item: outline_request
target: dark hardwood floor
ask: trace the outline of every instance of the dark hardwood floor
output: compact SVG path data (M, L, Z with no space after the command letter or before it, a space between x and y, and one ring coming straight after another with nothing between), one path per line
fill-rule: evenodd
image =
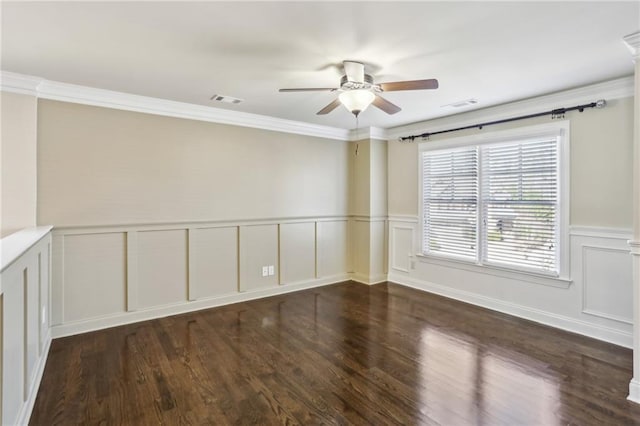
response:
M630 350L393 284L363 285L350 282L54 340L30 423L35 425L68 424L283 424L568 425L609 425L640 424L640 406L625 400L632 369Z

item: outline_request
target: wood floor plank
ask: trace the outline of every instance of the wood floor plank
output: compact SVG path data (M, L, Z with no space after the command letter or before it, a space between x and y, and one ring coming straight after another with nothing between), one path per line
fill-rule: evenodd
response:
M370 286L347 282L339 284L53 340L31 421L31 425L76 424L179 425L311 424L532 425L640 425L640 407L625 399L632 372L632 355L630 350L449 299L388 283Z

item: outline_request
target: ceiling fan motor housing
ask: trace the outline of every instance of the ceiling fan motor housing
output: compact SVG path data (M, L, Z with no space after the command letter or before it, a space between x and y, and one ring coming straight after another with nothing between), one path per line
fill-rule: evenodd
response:
M373 77L368 74L364 74L364 82L359 82L349 81L346 75L342 76L340 83L340 89L347 91L350 90L372 90L376 92L382 92L380 86L373 83Z

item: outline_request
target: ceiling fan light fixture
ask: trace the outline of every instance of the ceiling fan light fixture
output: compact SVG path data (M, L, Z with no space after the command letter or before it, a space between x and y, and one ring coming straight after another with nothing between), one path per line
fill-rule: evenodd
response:
M342 92L339 96L340 102L353 114L357 116L369 106L373 102L375 98L375 94L369 90L363 89L358 89L356 90L350 90Z

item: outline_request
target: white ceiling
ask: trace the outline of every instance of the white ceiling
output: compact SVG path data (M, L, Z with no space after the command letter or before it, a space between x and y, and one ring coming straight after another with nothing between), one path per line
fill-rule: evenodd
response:
M88 2L2 3L2 69L69 83L344 128L355 128L355 120L343 107L319 117L315 113L335 98L334 92L278 93L278 87L337 87L341 71L335 65L346 59L364 61L377 82L437 78L441 84L439 90L384 93L384 97L404 108L392 117L372 107L360 115L360 126L391 127L463 111L441 106L474 97L480 108L633 74L633 64L621 37L640 29L640 2L475 2L151 2L105 3ZM238 105L221 104L209 100L214 93L245 99Z

